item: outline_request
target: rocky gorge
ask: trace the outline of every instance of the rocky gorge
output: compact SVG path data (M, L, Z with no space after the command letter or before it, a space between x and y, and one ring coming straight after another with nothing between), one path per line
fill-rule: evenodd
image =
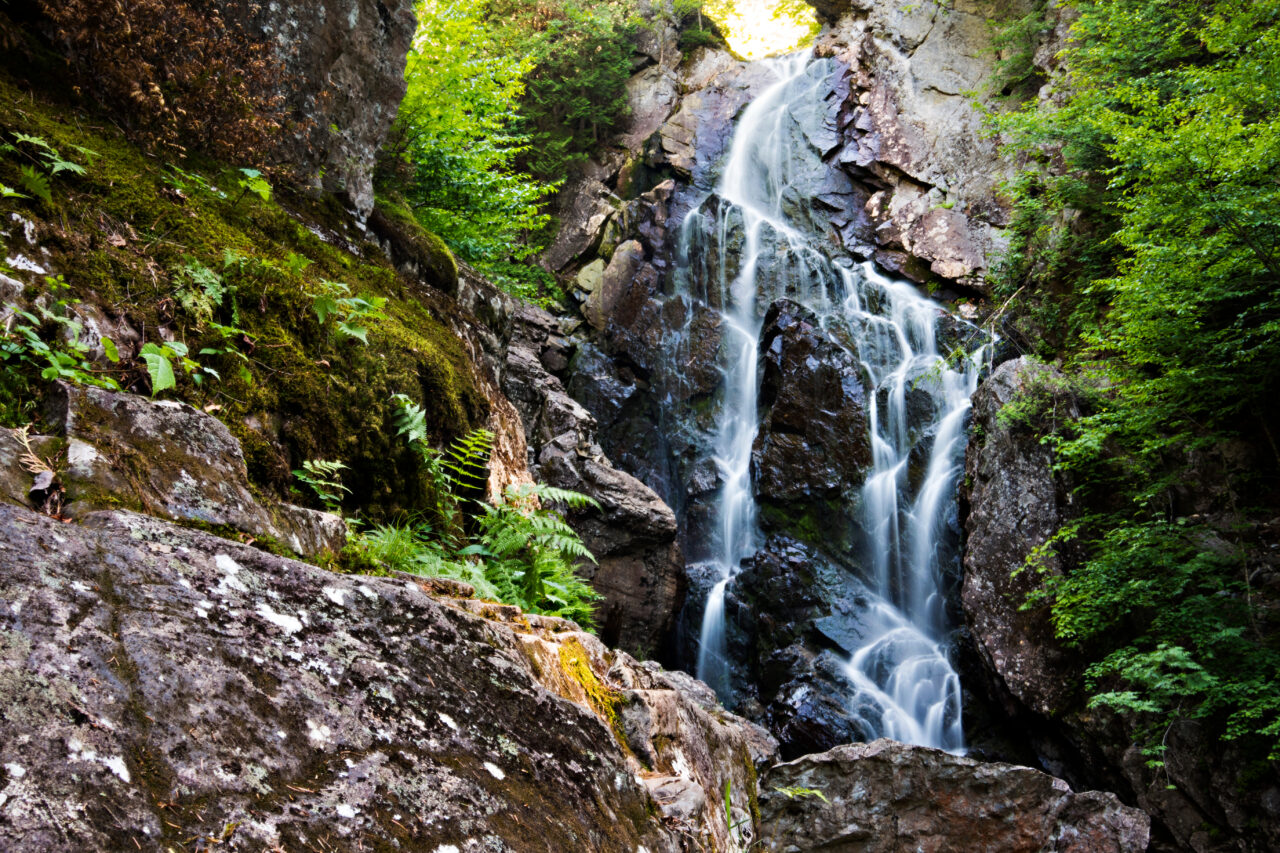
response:
M985 275L1005 246L1010 212L999 185L1011 174L975 103L998 61L980 0L906 6L852 0L814 5L824 26L811 50L790 58L748 63L717 47L679 48L681 23L642 3L625 123L557 194L558 230L539 260L570 292L557 313L522 301L414 239L373 198L373 157L403 92L399 81L412 27L406 4L362 3L312 16L293 2L254 8L254 24L291 45L289 97L323 116L324 139L304 145L320 179L263 230L317 235L347 270L378 268L396 299L422 307L435 336L404 338L391 362L284 400L336 394L353 410L397 370L439 403L449 430L485 425L495 437L487 468L489 497L532 480L584 493L598 504L565 515L596 559L579 567L597 593L597 631L481 599L463 582L407 575L357 576L328 570L349 534L346 521L263 487L298 441L329 439L287 405L235 413L64 382L50 384L36 432L0 431L0 836L8 849L562 851L826 850L1261 851L1280 843L1280 789L1272 774L1244 780L1244 757L1222 758L1193 722L1171 732L1163 766L1149 766L1125 720L1084 704L1080 668L1038 611L1021 608L1033 577L1018 568L1074 512L1071 490L1043 444L999 411L1048 370L1001 341ZM54 218L16 218L6 244L54 275L76 276ZM98 336L146 341L147 324L84 301L75 318ZM738 134L774 93L767 146L741 157L764 171L732 177ZM367 435L342 440L352 466L404 468L403 453ZM356 487L387 501L414 484L370 477ZM19 301L38 277L13 268L0 282ZM1050 74L1059 32L1048 32L1035 58Z

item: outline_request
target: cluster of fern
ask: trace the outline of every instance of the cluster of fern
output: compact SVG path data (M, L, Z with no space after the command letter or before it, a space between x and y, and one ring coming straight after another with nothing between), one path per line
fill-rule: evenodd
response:
M590 628L594 621L593 602L600 597L574 570L579 563L595 559L553 505L576 509L599 506L591 497L539 483L508 487L496 505L484 500L487 468L495 436L480 428L459 439L443 452L429 446L424 410L403 395L396 395L398 430L416 451L436 489L436 503L431 517L417 515L398 524L378 525L361 536L354 546L364 557L386 568L425 576L451 578L473 585L478 596L516 605L528 612L564 617Z

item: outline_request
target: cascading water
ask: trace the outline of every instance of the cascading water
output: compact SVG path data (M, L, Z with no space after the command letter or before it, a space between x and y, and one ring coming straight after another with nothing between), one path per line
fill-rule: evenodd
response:
M846 672L855 689L849 707L869 734L953 750L963 749L958 678L944 653L945 609L940 591L946 515L952 508L963 453L965 413L977 382L978 353L945 360L938 351L936 325L945 312L906 283L889 280L870 265L834 261L823 248L825 236L806 219L801 178L812 178L816 152L797 128L796 106L821 101L829 68L803 54L768 60L778 80L751 103L740 118L717 189L686 217L681 234L681 267L675 276L683 296L719 310L724 393L710 453L720 484L714 504L710 547L712 579L701 621L696 674L724 697L731 693L726 632L726 596L743 564L760 541L751 472L753 445L758 427L758 351L764 312L775 299L787 297L814 311L822 327L851 342L863 367L871 435L872 465L860 495L866 578L874 594L862 616L864 644L853 653ZM924 476L910 476L910 468L925 460Z
M738 217L722 216L718 224L723 229L732 228L739 216L745 239L737 277L724 281L725 262L717 265L721 273L714 296L723 313L721 329L728 358L724 373L725 398L714 448L714 460L722 483L717 503L714 555L719 578L708 595L701 626L697 675L724 696L728 689L724 625L725 589L743 561L753 551L756 538L756 507L751 485L750 463L757 424L757 355L762 316L756 306L756 274L765 228L788 230L782 220L780 205L782 191L787 185L787 162L778 125L786 114L783 99L789 83L802 74L808 56L794 56L777 63L781 79L746 110L738 126L717 194L736 212ZM694 218L703 215L694 211L686 221L686 236ZM728 242L723 233L717 243L722 250Z
M869 396L874 467L862 491L868 555L880 600L870 607L869 642L854 653L847 670L859 693L854 702L871 730L901 741L955 750L963 748L959 681L941 646L946 621L939 589L941 584L939 547L946 504L953 503L965 443L964 418L976 387L983 349L963 358L958 369L939 354L934 333L939 308L905 283L889 281L865 263L842 308L844 316L862 324L866 331L860 349L874 392ZM912 494L906 473L913 448L906 400L908 390L926 390L931 404L926 427L932 434L924 480ZM866 294L878 296L879 313L868 312Z

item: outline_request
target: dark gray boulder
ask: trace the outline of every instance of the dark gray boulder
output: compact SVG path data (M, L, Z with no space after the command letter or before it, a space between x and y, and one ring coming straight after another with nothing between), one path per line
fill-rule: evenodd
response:
M815 313L785 298L772 304L765 315L760 340L761 383L759 393L760 423L753 450L753 474L757 497L764 507L766 525L773 517L784 518L793 535L812 538L837 553L844 542L852 552L853 497L873 463L861 367L855 354L839 344L823 329Z
M309 119L307 130L278 139L278 153L301 174L314 174L324 190L340 194L361 216L367 216L374 208L373 175L376 154L392 124L405 93L405 61L417 25L412 0L323 0L319 2L221 3L227 16L246 15L249 29L261 32L272 44L287 73L279 79L279 94L290 108Z
M994 763L986 764L933 749L880 740L867 744L848 745L772 767L762 779L762 848L779 853L820 850L832 853L890 853L926 850L938 853L967 853L980 850L1007 853L1131 853L1147 849L1150 819L1139 810L1124 806L1113 794L1093 791L1076 794L1061 780L1030 768Z
M999 411L1032 383L1062 376L1051 367L1022 358L1001 364L973 396L973 423L976 436L966 456L964 576L962 598L966 618L987 669L998 674L1015 700L1045 716L1071 703L1079 672L1072 656L1054 637L1052 624L1045 609L1023 610L1021 605L1038 585L1037 573L1024 567L1026 557L1055 533L1065 520L1063 490L1055 478L1051 453L1030 430L1010 427L999 420ZM1048 571L1061 571L1060 560L1050 555L1044 568Z

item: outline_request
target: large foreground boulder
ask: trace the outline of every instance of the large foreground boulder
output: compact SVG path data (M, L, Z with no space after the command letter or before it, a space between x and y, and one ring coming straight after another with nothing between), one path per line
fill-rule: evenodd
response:
M755 768L774 755L774 743L759 729L717 709L707 687L608 649L567 621L525 615L515 608L467 600L436 600L418 579L342 576L150 517L119 511L92 513L80 524L67 524L19 507L0 506L0 838L6 851L328 850L605 851L731 849L729 817L744 843L754 838Z
M781 853L821 850L831 853L889 853L893 851L999 851L1003 853L1130 853L1147 849L1149 818L1139 810L1124 806L1113 794L1097 792L1075 793L1061 780L1029 768L997 763L986 764L933 749L880 740L871 743L849 745L773 767L763 778L761 803L764 849Z

